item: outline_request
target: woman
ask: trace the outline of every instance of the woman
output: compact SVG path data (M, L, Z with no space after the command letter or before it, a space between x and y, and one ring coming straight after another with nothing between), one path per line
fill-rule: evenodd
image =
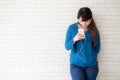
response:
M95 24L92 14L91 9L87 7L82 7L78 12L78 13L77 17L79 21L75 23L70 25L68 28L67 32L66 33L65 47L67 50L71 50L70 57L70 71L72 79L73 80L96 80L97 75L99 70L98 66L97 55L99 53L100 49L100 37L99 32ZM83 29L84 30L84 34L78 32L79 29Z

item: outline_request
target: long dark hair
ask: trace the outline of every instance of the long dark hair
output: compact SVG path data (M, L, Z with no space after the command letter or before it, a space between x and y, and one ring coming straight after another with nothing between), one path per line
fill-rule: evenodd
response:
M90 19L92 19L90 25L88 27L89 32L90 30L90 34L93 40L92 47L96 47L97 43L98 31L96 25L92 16L92 12L90 8L86 7L84 7L80 8L80 10L78 12L77 18L79 19L81 16L82 20L82 21L86 21Z

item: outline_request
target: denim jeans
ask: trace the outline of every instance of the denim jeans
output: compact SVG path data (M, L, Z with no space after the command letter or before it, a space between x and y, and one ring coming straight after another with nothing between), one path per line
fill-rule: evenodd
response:
M97 75L99 71L98 65L90 66L79 66L72 64L70 64L70 71L72 80L96 80Z

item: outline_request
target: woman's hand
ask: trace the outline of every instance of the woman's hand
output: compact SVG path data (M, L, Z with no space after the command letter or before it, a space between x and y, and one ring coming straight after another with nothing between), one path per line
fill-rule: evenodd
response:
M85 38L86 37L82 34L77 33L74 38L74 43L77 41Z

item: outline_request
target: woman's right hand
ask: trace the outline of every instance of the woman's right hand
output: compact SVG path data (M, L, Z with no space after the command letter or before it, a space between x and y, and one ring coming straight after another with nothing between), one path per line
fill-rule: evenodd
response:
M74 38L74 42L76 42L77 41L85 38L86 37L82 34L77 33Z

